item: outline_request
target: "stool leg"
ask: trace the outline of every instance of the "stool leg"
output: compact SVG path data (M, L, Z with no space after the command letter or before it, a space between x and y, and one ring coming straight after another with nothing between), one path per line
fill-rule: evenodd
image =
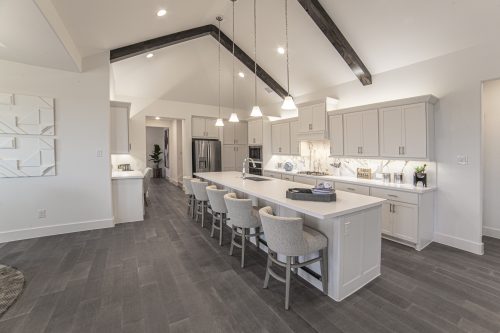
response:
M258 227L255 229L256 235L256 244L258 251L260 248L260 237L259 232L260 234L260 227Z
M297 255L296 257L295 255L293 258L292 256L291 263L294 264L295 264L299 262L298 259ZM297 275L298 273L298 268L292 268L293 272L293 273Z
M205 211L205 202L202 201L201 204L201 227L204 228Z
M229 255L232 256L233 254L235 234L235 230L234 228L236 227L232 226L232 231L231 242Z
M266 269L266 273L265 277L264 284L263 288L266 289L268 288L268 284L270 275L269 270L271 268L272 264L271 256L272 254L270 250L268 248L268 255Z
M320 266L321 266L322 282L323 292L328 295L328 248L325 248L321 250L321 257Z
M195 197L193 195L192 199L192 203L191 214L192 219L196 218L195 217L195 212L197 208L196 203Z
M214 236L215 224L216 216L214 215L216 215L215 211L212 215L212 224L210 237L213 238Z
M224 213L220 213L219 220L219 245L222 246L223 238L223 229Z
M285 309L288 310L289 308L290 290L291 270L291 258L293 257L287 256L286 261L286 288L285 305Z
M241 245L242 246L241 251L241 268L244 268L245 258L246 237L246 228L242 228Z

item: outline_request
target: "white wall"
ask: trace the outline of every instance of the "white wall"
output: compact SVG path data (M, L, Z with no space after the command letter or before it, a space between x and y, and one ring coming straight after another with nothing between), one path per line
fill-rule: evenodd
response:
M85 59L83 73L67 72L4 61L0 61L0 91L55 97L56 139L56 161L57 175L52 177L14 178L0 180L0 242L98 228L113 226L109 150L110 136L109 89L109 53ZM47 209L47 218L38 219L38 209ZM103 157L96 157L97 150L103 150Z
M297 99L298 103L319 99L326 96L337 97L340 101L339 108L347 107L428 94L433 94L440 99L435 118L437 178L435 241L479 254L483 253L482 232L481 169L481 81L500 77L500 45L479 46L374 76L372 86L362 86L357 80ZM457 155L467 155L470 161L469 165L457 165Z
M484 83L483 88L482 102L484 121L484 130L483 137L484 141L483 150L484 181L483 200L483 233L488 236L500 238L500 205L497 204L500 197L500 149L497 147L500 142L500 80L492 80Z

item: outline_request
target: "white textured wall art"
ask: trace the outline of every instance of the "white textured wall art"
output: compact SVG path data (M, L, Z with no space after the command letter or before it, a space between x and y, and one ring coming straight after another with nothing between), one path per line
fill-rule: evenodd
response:
M17 94L0 93L0 134L35 135L42 135L47 136L54 135L54 99L47 97L33 96Z
M17 177L53 176L56 174L55 165L55 142L54 138L46 137L14 136L0 136L0 178Z

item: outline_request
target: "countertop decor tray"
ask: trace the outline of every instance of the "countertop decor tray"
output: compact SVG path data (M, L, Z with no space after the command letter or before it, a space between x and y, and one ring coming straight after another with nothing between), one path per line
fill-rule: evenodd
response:
M327 202L331 202L336 201L336 194L335 192L327 194L313 194L310 189L300 188L292 188L287 190L286 195L287 199L297 200L308 201Z

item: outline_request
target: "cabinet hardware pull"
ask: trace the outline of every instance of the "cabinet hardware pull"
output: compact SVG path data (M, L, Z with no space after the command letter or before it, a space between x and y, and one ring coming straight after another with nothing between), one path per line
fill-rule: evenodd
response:
M405 155L405 146L400 147L402 148L402 155Z
M388 194L388 196L394 198L398 198L398 196L396 195Z
M393 204L393 213L396 213L395 208L395 204Z
M354 191L356 190L353 188L347 188L347 190Z

